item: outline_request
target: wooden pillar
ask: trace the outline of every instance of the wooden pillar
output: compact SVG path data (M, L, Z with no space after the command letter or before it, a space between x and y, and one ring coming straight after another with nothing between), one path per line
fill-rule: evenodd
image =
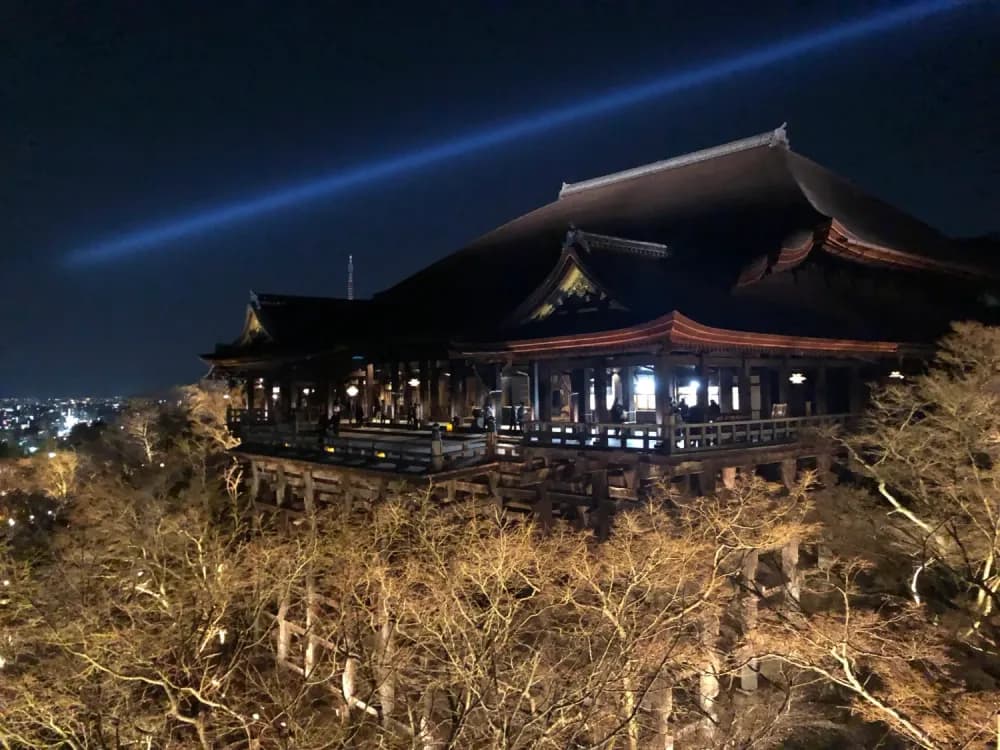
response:
M634 367L622 367L620 371L621 391L621 404L627 416L631 418L634 407L633 393L634 389Z
M572 410L572 421L577 422L586 422L587 418L588 384L586 376L586 368L578 367L571 370L571 388L573 395Z
M733 412L733 401L732 397L733 377L733 372L732 368L726 367L719 367L719 391L720 395L719 404L722 414L728 414Z
M288 423L291 419L293 406L292 405L292 390L293 386L292 381L288 378L282 378L279 382L279 395L277 413L279 421L283 423Z
M552 373L550 365L546 363L538 363L539 383L539 407L535 418L541 421L546 422L551 420L552 404Z
M706 356L700 353L698 360L698 378L700 383L700 387L697 392L697 405L702 409L703 421L706 421L707 408L709 404L709 396L710 374Z
M721 472L722 483L725 489L730 490L735 489L737 472L737 467L733 466L726 467L722 467Z
M245 380L245 397L247 410L252 413L254 408L255 394L255 378L251 377L247 377Z
M287 481L283 464L278 464L276 471L275 498L275 502L276 506L281 507L286 504L287 497Z
M316 664L317 653L320 646L318 637L316 633L318 622L319 609L314 575L310 572L306 574L305 589L306 644L304 658L304 676L307 680L311 677Z
M373 363L370 362L366 364L365 373L365 379L360 396L362 400L362 406L366 421L370 419L373 411L373 406L378 402L378 392L377 385L375 381L375 368Z
M751 376L751 368L747 359L744 357L741 362L738 385L739 393L739 410L748 419L752 418L752 399Z
M607 469L601 469L592 473L591 481L593 502L596 512L596 523L595 532L598 540L605 541L610 537L613 509L613 504L609 497L609 489L607 473Z
M770 367L764 366L759 369L760 407L760 419L770 419L772 414L773 394L772 390L773 384L773 373Z
M655 720L654 729L656 736L656 742L653 746L654 750L674 750L675 746L674 736L671 730L671 719L673 707L672 685L665 684L656 690L655 711ZM665 682L667 678L663 673L656 679L661 682Z
M716 491L718 467L715 464L702 462L701 472L697 475L698 493L700 496L707 497L714 496Z
M671 408L670 401L672 374L672 363L669 353L662 353L657 360L654 368L656 417L657 424L666 425L670 422Z
M394 421L398 418L397 409L400 397L400 378L399 371L400 365L398 361L394 361L389 364L390 369L389 373L390 387L389 397L385 406L385 413L383 418Z
M757 550L751 550L745 553L742 572L743 589L740 598L740 612L744 643L739 654L741 663L740 674L740 688L748 693L758 689L759 665L752 642L758 622L758 597L756 583L759 554Z
M462 385L464 374L464 365L456 360L450 360L448 364L448 390L446 415L450 419L454 419L455 416L464 416L464 396Z
M264 418L268 421L272 421L274 416L274 405L272 397L270 380L266 377L262 379L262 402L261 407L264 412Z
M601 423L607 423L609 419L606 395L608 384L608 372L603 361L598 367L594 368L594 379L595 401L597 421Z
M531 414L530 419L535 420L539 420L541 411L540 402L542 391L540 382L541 372L537 359L531 363L530 370L531 400Z
M541 482L538 486L536 491L537 493L534 506L535 517L541 525L544 532L547 534L551 531L553 524L553 510L551 497L549 496L547 482Z
M441 408L441 369L437 361L429 361L430 389L430 412L428 416L432 420L437 421L442 419Z
M863 386L860 375L860 369L858 365L851 365L849 369L849 412L853 414L859 413L864 409L864 403Z
M702 653L702 660L699 679L698 700L703 715L702 726L705 739L710 740L714 737L719 720L717 701L720 691L720 659L718 651L718 644L720 629L719 618L710 612L705 617L700 630L700 637Z
M314 530L316 521L315 488L314 479L311 470L306 469L303 474L303 499L304 509L309 520L310 528Z
M790 373L790 369L787 361L783 361L779 367L778 372L778 403L789 405ZM789 407L787 414L791 417L791 411Z
M780 470L782 482L785 487L790 489L795 485L797 468L796 459L783 459L780 463Z
M290 648L290 630L287 619L290 606L290 598L287 591L281 594L279 600L277 616L278 629L277 638L278 640L276 652L277 660L282 663L287 663L288 655Z
M820 452L816 457L817 472L819 481L826 487L832 487L836 482L836 478L833 472L833 457L831 453L827 452Z
M250 496L251 502L256 502L259 496L260 488L260 474L258 465L256 461L251 460L250 465L251 474L250 487Z
M817 367L814 388L814 402L813 406L814 414L821 415L829 413L828 398L827 369L825 365L822 364Z
M786 596L796 602L799 600L801 591L801 581L799 575L798 565L799 553L799 545L797 540L793 540L782 547L781 552L781 567L783 576L785 583Z
M432 435L431 440L431 471L435 472L439 472L443 470L444 466L443 445L440 427L434 426L431 431Z

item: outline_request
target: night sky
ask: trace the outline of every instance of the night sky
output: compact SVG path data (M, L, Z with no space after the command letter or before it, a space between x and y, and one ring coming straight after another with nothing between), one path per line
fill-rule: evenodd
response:
M103 262L67 264L71 252L169 219L502 123L549 107L577 102L677 68L696 66L874 10L872 2L635 3L535 2L362 3L96 2L0 1L0 396L133 394L195 379L207 369L195 356L238 334L249 291L344 296L347 255L354 253L358 296L378 291L511 218L555 198L560 185L772 129L788 120L791 146L949 234L973 235L1000 230L1000 2L977 2L886 33L444 162L322 200Z

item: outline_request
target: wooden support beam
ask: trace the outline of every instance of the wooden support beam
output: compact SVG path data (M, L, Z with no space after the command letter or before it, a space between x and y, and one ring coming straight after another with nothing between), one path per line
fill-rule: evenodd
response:
M786 596L797 603L801 593L801 584L798 566L799 552L799 544L797 540L793 540L782 547L781 552L781 564Z
M786 488L790 489L795 485L797 468L797 463L795 458L783 459L780 463L780 470L782 483Z
M251 459L250 464L251 479L250 484L250 498L251 502L256 502L259 496L261 480L260 475L260 470L257 461Z
M739 395L739 410L750 417L752 413L751 367L749 361L745 358L743 358L740 365L739 379L738 383Z
M609 496L607 469L600 469L592 473L591 477L593 501L596 513L596 527L595 532L599 541L606 541L610 536L614 505Z
M544 362L536 363L538 372L538 389L539 399L538 410L535 414L535 419L542 421L550 421L552 414L552 373L551 364Z
M588 422L587 418L589 402L589 382L586 368L576 367L571 372L572 408L572 417L574 422Z
M752 642L754 633L758 624L758 597L756 579L759 560L758 550L751 550L745 553L742 572L743 590L740 597L740 613L743 644L740 649L739 658L742 663L740 670L740 688L748 693L758 689L759 665Z
M816 369L816 376L814 384L814 402L813 406L814 414L821 415L829 413L828 402L827 366L823 365L819 365Z
M608 377L607 368L603 362L593 369L594 377L595 406L597 421L602 424L609 422L609 417L606 396L608 385Z
M864 399L863 384L861 379L860 370L857 365L852 365L849 369L849 412L855 414L860 413L864 406Z
M709 404L709 395L710 373L708 360L704 354L700 354L698 360L698 375L700 386L697 392L697 404L702 410L704 415Z
M536 517L541 525L543 531L547 534L551 531L553 524L553 514L552 499L549 494L547 485L544 481L535 489L536 497L534 511Z
M705 739L710 741L715 736L719 718L717 700L720 693L720 659L718 648L720 625L718 617L709 612L704 618L699 632L702 652L702 662L699 679L698 700L703 717L702 728Z
M721 468L721 475L722 483L725 489L730 490L736 489L737 467L733 466L727 466Z
M827 451L823 451L816 455L817 472L819 481L826 487L832 487L836 482L836 477L832 469L833 461L833 457L831 453Z
M621 404L627 415L634 410L634 400L633 396L634 386L634 368L630 366L620 368L621 396Z
M717 486L717 481L718 467L714 464L706 462L703 463L701 472L697 474L698 494L705 497L710 497L715 495Z
M733 369L730 367L722 367L720 366L718 370L719 374L719 403L720 409L723 414L729 414L733 412Z
M654 367L656 418L657 424L667 426L670 422L671 408L672 359L669 353L662 353L657 359ZM663 441L669 448L670 440Z

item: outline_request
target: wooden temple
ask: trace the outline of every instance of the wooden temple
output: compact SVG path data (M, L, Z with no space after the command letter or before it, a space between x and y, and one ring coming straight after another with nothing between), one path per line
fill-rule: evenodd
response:
M800 466L816 469L828 481L835 456L813 428L831 423L846 424L864 408L868 384L917 373L953 319L996 319L998 275L984 246L949 239L791 150L784 129L564 187L556 200L510 222L367 301L253 294L239 339L204 356L216 374L243 386L246 402L231 411L252 494L260 511L316 534L317 510L327 504L350 510L374 502L399 482L424 487L437 501L484 500L507 510L532 512L545 530L558 518L606 538L615 512L647 498L654 483L673 482L679 490L707 494L734 483L739 472L767 472L791 485ZM653 747L674 748L698 736L697 746L710 746L725 692L735 703L768 679L769 665L741 645L724 663L738 666L738 687L723 688L721 620L709 618L698 630L704 661L676 680L691 684L704 720L675 727L668 708L660 712ZM317 634L320 593L307 573L303 607L284 594L273 611L276 659L305 676L313 674L320 649L335 648ZM799 543L792 539L772 556L749 552L742 575L771 607L799 598ZM744 637L756 627L757 597L750 596L730 616ZM354 699L345 670L343 697L347 705L375 711ZM391 701L379 709L386 726L394 727ZM360 641L375 650L378 635Z
M272 467L284 460L339 468L367 476L384 473L427 478L468 476L499 461L516 474L559 462L632 471L630 495L636 492L635 466L649 464L701 475L708 486L737 467L809 457L802 438L817 424L847 421L864 407L867 384L918 372L937 338L957 319L991 320L997 313L997 271L973 244L952 240L790 149L784 129L589 180L563 185L555 201L515 219L368 300L253 294L239 339L203 356L215 373L245 386L246 402L231 415L243 440L242 451Z

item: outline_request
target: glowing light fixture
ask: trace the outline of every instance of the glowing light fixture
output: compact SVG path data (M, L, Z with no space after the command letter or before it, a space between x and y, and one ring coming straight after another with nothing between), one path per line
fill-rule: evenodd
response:
M803 373L799 372L793 372L789 378L789 382L796 385L801 385L806 381L806 377Z
M891 379L903 380L904 376L900 370L894 370L889 373L888 377Z
M412 387L418 387L420 384L420 380L415 377L408 380L408 384Z
M700 390L700 382L696 379L692 379L689 384L689 388L694 391Z
M346 392L349 397L352 398L356 397L359 393L359 389L356 385L352 384L346 388Z

